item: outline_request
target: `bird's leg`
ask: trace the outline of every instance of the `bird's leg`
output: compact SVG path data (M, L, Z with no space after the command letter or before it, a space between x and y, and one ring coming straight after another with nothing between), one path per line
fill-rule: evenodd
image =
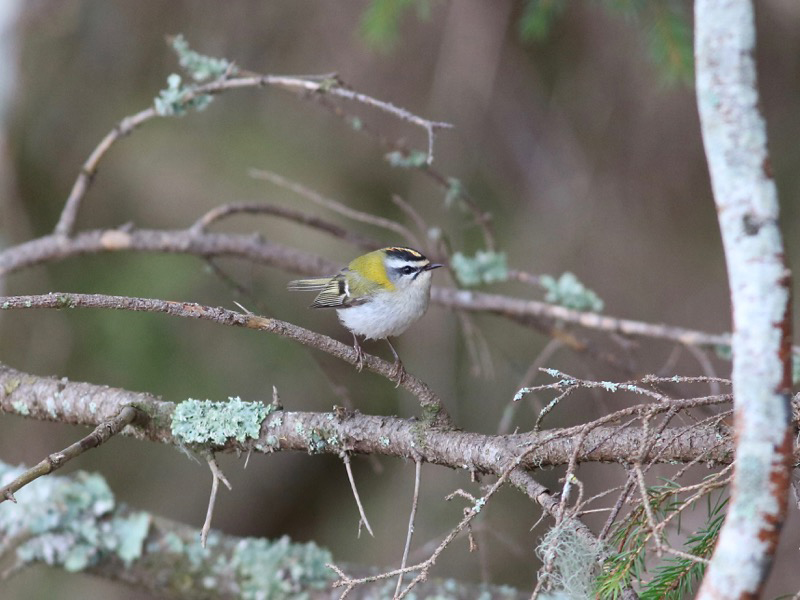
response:
M358 372L362 371L364 364L364 353L361 347L357 338L356 334L351 332L353 336L354 344L353 346L356 353L356 365Z
M386 340L394 356L394 363L392 371L390 373L390 378L397 380L396 387L400 386L407 373L399 356L387 336Z

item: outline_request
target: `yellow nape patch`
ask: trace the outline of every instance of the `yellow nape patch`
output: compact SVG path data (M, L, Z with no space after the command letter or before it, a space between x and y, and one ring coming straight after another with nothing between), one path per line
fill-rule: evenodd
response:
M385 250L377 250L361 256L353 260L348 266L350 270L355 272L362 276L363 278L376 283L388 290L393 290L394 286L388 278L384 262L384 256Z

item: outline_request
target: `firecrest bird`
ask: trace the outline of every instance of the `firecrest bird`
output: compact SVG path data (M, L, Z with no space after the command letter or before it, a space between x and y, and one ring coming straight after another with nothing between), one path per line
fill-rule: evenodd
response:
M388 338L402 333L425 313L429 302L432 270L444 265L432 263L418 251L404 247L387 247L368 253L357 258L333 277L295 280L287 284L290 291L320 291L310 308L335 308L340 322L353 333L354 347L357 354L359 371L363 368L364 355L356 336L362 336L366 339L385 339L391 348L395 360L391 377L396 378L399 385L403 378L405 370L395 349Z

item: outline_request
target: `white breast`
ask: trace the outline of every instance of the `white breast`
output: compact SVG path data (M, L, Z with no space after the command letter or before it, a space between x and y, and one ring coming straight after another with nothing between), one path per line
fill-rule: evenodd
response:
M428 304L431 280L430 272L420 274L416 283L403 289L390 292L379 292L369 301L365 304L344 309L336 309L339 319L345 327L357 334L369 339L380 339L401 334L414 322L420 318L426 311Z

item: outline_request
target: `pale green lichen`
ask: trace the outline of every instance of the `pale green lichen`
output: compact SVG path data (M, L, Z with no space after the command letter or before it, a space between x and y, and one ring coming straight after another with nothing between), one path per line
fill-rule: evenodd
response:
M335 447L339 445L339 441L338 436L334 433L330 433L324 430L312 429L307 440L309 454L312 454L325 452L328 447Z
M619 387L617 383L607 381L603 381L599 384L606 390L612 392L616 392L618 388Z
M428 155L424 152L413 150L408 152L394 151L389 153L384 156L391 166L399 168L405 168L409 169L414 168L419 168L427 164L428 159Z
M48 397L45 403L45 407L47 412L50 417L54 419L57 417L57 413L55 401L52 397Z
M549 275L544 275L540 278L541 284L547 291L545 298L547 302L560 305L566 308L582 311L602 312L605 303L595 292L588 288L571 272L565 272L557 279Z
M447 179L447 190L444 199L445 206L448 208L452 207L458 199L462 198L465 192L464 186L462 182L456 178L451 177Z
M313 543L299 544L291 542L286 536L276 541L249 538L241 540L235 550L231 561L238 574L241 585L241 597L246 600L264 598L284 599L303 597L298 595L311 589L324 590L329 586L334 577L332 572L325 565L333 562L331 554Z
M200 111L205 109L212 100L212 96L205 94L196 94L194 85L184 85L180 75L173 73L167 77L167 87L159 92L159 94L154 100L154 107L157 113L161 116L184 116L190 108Z
M537 555L544 564L548 565L546 589L549 598L587 600L595 598L595 579L598 573L598 559L604 549L601 543L581 531L579 522L568 518L550 529L543 537L539 546L536 550Z
M213 99L211 95L198 93L198 87L191 83L184 83L180 75L173 73L168 76L166 88L160 91L154 102L155 111L161 116L184 116L190 108L199 111L206 108ZM228 74L233 74L237 72L237 68L226 59L202 55L190 49L188 43L181 34L172 39L171 45L178 56L181 67L197 82L201 82L220 78Z
M69 477L51 476L38 479L16 493L18 503L5 505L0 513L0 539L25 540L16 547L17 558L22 564L43 563L62 567L69 571L81 571L112 555L129 565L141 556L144 541L150 528L150 517L145 513L134 513L124 516L114 516L115 500L103 477L77 472ZM24 470L0 463L0 485L6 484Z
M180 66L191 75L194 80L199 82L216 79L228 73L235 73L239 70L228 59L206 56L190 49L188 42L181 33L171 39L171 45L178 57Z
M14 400L16 401L12 401L12 407L19 415L23 416L27 416L30 414L30 410L27 404L23 403L25 402Z
M189 399L177 405L173 414L171 428L172 434L184 443L192 443L222 445L230 438L242 442L249 438L258 438L262 422L270 412L270 407L259 402L245 402L238 397L232 398L227 402L217 402Z
M479 250L474 257L469 257L459 252L454 253L451 259L451 265L460 284L466 286L473 286L481 284L489 284L508 280L508 271L506 254L502 252L487 251Z

